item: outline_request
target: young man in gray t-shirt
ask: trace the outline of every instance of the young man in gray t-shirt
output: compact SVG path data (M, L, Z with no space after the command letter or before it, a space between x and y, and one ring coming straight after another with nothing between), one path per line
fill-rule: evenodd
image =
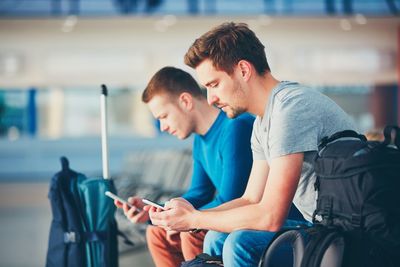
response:
M257 115L252 134L253 165L246 190L243 196L212 209L199 211L194 209L189 203L182 199L172 199L166 205L167 211L160 212L155 209L150 209L150 217L153 223L165 228L183 231L196 228L214 230L208 232L204 243L211 249L205 252L213 254L222 254L225 266L256 266L263 252L275 233L282 227L296 223L286 219L292 200L309 223L316 204L316 196L313 186L315 179L315 174L312 163L313 156L316 152L319 141L325 136L347 129L355 129L350 119L332 100L317 92L295 83L279 81L273 77L267 62L263 45L246 24L225 23L204 34L194 42L185 56L185 63L196 70L200 83L207 88L207 96L209 104L217 106L233 118L246 111Z

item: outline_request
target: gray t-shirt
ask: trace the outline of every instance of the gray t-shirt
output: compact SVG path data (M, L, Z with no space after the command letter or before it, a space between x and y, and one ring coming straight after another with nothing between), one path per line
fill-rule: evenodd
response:
M314 184L316 176L313 166L313 158L317 150L317 145L324 136L329 136L338 131L350 129L355 130L355 127L349 116L332 100L317 91L293 82L281 82L272 90L269 102L266 107L263 117L257 116L254 124L251 141L253 156L253 160L267 160L268 164L273 159L285 155L302 152L304 153L304 160L300 180L293 202L303 215L305 219L311 222L313 213L316 207L316 193L314 189Z

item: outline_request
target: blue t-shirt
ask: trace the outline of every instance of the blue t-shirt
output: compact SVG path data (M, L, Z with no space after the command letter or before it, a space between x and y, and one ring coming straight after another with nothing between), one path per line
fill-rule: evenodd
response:
M182 197L189 201L195 208L206 209L214 207L231 200L242 196L246 188L252 164L252 155L250 142L253 123L255 118L249 114L243 114L234 119L229 119L222 110L213 124L205 135L195 135L193 147L193 173L190 188Z

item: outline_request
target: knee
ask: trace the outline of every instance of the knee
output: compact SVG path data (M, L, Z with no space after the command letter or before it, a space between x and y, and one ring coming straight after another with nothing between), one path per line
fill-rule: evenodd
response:
M228 251L231 253L241 253L242 250L248 247L245 236L247 231L245 230L239 230L233 232L229 234L225 241L224 246L224 251Z
M271 232L262 231L244 230L239 230L231 233L227 238L224 245L223 252L223 257L224 263L227 263L226 266L256 266L263 252L275 233Z
M203 247L203 251L212 255L221 255L222 253L222 248L227 235L228 234L214 231L208 231L205 237Z
M180 234L181 248L183 256L185 260L190 260L194 258L203 252L203 242L205 234L205 232L194 233L186 232L181 232Z
M222 239L225 234L219 232L213 231L208 231L205 237L204 242L204 246L210 246L214 244L220 240Z
M225 239L226 238L226 234L218 232L212 231L208 231L205 238L204 239L204 249L207 245L207 247L212 247L216 245L214 244L221 242L221 240Z
M192 239L192 238L189 232L183 232L179 233L180 238L183 243L190 243Z
M165 239L165 230L159 227L153 226L148 226L146 229L146 238L148 243L150 244L157 243L157 241L161 241L161 240Z
M203 242L203 239L201 235L188 232L180 232L179 236L182 243L183 244L192 245L190 244L194 245L199 242Z

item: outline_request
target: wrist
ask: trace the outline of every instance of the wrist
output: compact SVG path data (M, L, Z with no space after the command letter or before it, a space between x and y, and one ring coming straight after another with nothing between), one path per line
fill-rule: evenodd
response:
M199 225L199 221L201 214L201 212L197 210L194 210L190 217L191 219L189 223L189 228L191 233L196 233L194 234L201 232L202 229L201 229Z
M189 225L191 229L199 229L201 228L200 223L201 225L200 221L201 217L201 212L197 210L194 210L191 216L190 225Z

